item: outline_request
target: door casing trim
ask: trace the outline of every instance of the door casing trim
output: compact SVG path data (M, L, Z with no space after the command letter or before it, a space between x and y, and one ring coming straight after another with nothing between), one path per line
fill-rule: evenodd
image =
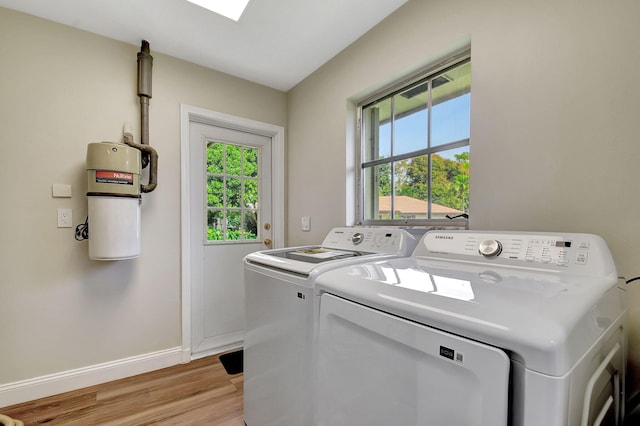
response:
M285 214L284 181L285 158L284 153L284 127L188 105L181 103L180 110L181 172L181 248L182 344L182 363L186 363L192 360L191 347L191 297L192 273L190 265L191 252L191 245L190 231L191 227L190 218L191 209L189 193L190 181L190 123L194 122L230 128L236 130L245 131L271 137L272 141L272 239L272 248L279 248L284 246L284 218Z

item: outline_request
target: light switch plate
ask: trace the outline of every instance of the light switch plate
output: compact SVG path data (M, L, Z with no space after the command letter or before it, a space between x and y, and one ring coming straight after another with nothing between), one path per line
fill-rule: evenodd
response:
M302 231L308 232L309 230L310 232L310 217L308 216L302 216L301 219Z
M72 194L71 189L71 185L65 184L53 184L52 187L52 197L57 198L71 198Z

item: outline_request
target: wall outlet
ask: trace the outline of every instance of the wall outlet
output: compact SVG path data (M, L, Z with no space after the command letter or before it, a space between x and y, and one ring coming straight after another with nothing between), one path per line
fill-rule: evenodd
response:
M57 208L57 228L72 228L72 209L64 208Z

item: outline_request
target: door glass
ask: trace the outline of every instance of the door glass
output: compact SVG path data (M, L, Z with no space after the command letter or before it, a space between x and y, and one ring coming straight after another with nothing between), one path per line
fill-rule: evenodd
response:
M258 236L257 213L259 197L258 168L259 149L258 148L210 140L207 144L207 184L206 195L207 201L206 210L207 223L206 242L214 242L248 240L256 240Z

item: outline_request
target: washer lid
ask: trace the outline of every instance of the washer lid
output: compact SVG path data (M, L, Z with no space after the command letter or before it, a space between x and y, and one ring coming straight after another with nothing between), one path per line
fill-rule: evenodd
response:
M528 369L555 376L565 375L592 344L624 312L624 305L616 286L616 280L603 277L581 276L544 271L521 269L434 259L400 258L343 267L320 275L316 284L316 294L327 292L408 319L505 349Z
M364 255L360 252L341 250L322 248L324 247L315 246L317 247L310 247L288 250L271 253L271 255L281 258L300 261L315 264L340 259Z
M308 276L315 270L322 269L322 264L334 263L339 260L354 260L368 254L359 252L341 251L326 249L321 246L302 246L293 248L268 250L252 253L246 256L245 261L247 263L297 274L298 275Z

